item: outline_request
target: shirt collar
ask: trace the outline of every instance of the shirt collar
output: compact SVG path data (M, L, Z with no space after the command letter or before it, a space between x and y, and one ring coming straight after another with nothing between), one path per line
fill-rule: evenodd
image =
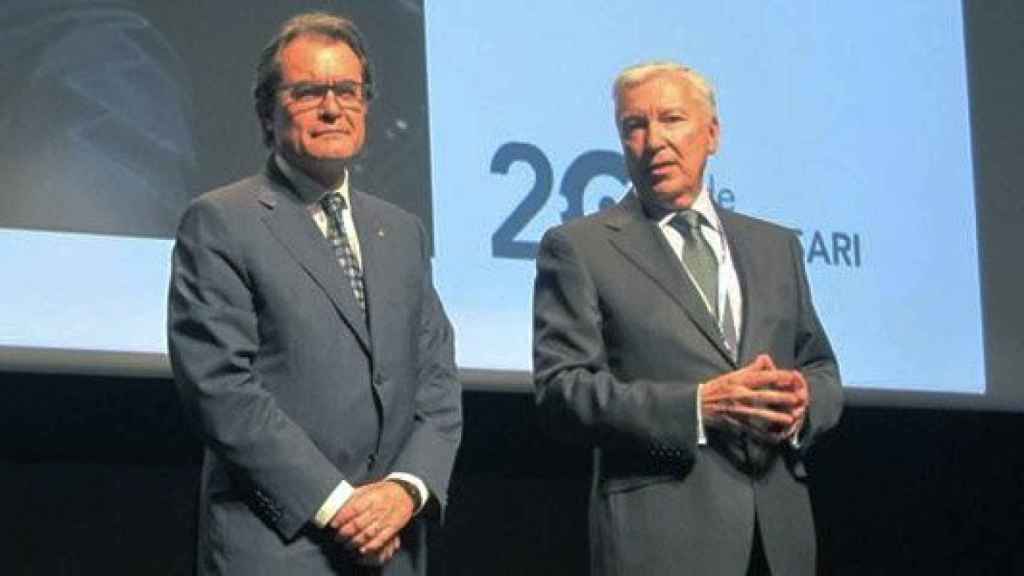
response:
M719 220L708 190L705 186L692 204L691 208L703 216L710 227L717 232L720 232Z
M717 232L720 232L720 226L718 217L709 193L705 184L694 200L690 208L704 217L707 225ZM643 203L645 213L652 219L658 222L659 225L667 225L670 220L677 215L680 211L667 209L661 206L649 206L645 203ZM639 193L634 186L631 191L639 197Z
M308 205L317 203L329 192L336 192L342 195L346 202L346 206L351 206L348 175L347 169L341 184L334 191L330 190L290 164L281 154L274 154L274 160L284 176L292 183L296 193L302 202Z

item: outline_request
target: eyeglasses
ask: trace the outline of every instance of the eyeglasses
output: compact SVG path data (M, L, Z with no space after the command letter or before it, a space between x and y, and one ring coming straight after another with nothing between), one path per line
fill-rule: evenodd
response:
M362 108L372 97L372 88L370 84L349 80L342 80L335 82L298 82L281 86L277 89L287 95L290 103L294 108L303 110L317 107L321 105L329 92L332 92L344 107L355 108Z

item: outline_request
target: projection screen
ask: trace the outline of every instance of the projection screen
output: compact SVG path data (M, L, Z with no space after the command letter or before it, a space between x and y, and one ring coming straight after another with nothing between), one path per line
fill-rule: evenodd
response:
M7 273L0 289L0 368L18 370L166 376L165 299L173 232L182 209L199 193L255 172L266 159L250 100L256 56L279 22L301 9L328 8L353 16L367 36L380 80L370 119L369 147L353 168L353 177L420 216L433 234L435 282L457 331L457 359L470 389L529 391L533 258L543 230L619 200L628 184L612 116L611 82L622 68L639 62L670 59L694 67L715 84L723 140L706 173L709 189L722 208L765 218L799 230L818 311L834 343L850 398L859 403L1024 409L1024 392L986 368L986 342L1003 337L985 332L986 283L1000 280L979 263L979 206L988 191L977 187L977 107L971 107L971 70L986 63L968 57L972 33L959 0L898 3L757 2L682 3L664 1L479 3L464 0L375 2L205 3L187 8L153 1L14 0L0 40L15 63L0 70L6 88L0 94L0 250Z

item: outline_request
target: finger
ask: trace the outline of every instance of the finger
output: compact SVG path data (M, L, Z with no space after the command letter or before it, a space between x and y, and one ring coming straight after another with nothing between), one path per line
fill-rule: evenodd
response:
M735 399L747 396L753 392L763 390L790 393L791 391L776 385L776 381L781 373L774 371L763 371L731 375L728 379L711 381L704 386L701 391L702 400L715 401L722 399Z
M752 421L749 429L751 436L758 440L763 442L776 443L780 442L791 435L793 428L796 423L795 421L785 425L778 423L770 423L759 420Z
M377 528L372 527L374 523L378 520L379 514L376 510L368 508L358 516L341 526L338 530L338 537L343 541L349 543L351 547L356 547L360 546L371 539L376 533Z
M399 548L400 542L398 535L395 535L392 539L387 542L382 548L380 555L386 559L390 559L396 553Z
M365 511L369 504L368 503L358 488L348 499L341 508L334 516L328 524L336 531L343 525L351 521Z
M777 387L795 392L797 391L806 390L806 383L799 374L799 373L793 370L779 370L779 378L777 382Z
M799 398L796 394L789 392L779 391L772 389L760 389L753 391L749 391L739 395L735 398L735 402L739 404L751 407L764 408L769 408L782 411L791 412L801 406L801 402Z
M793 424L779 432L772 435L772 441L779 443L792 439L798 434L801 428L800 421L796 419Z
M798 380L804 387L808 386L805 378L802 373L798 370L794 370L790 371L792 372L796 380Z
M749 407L741 405L734 405L726 408L726 413L743 423L762 430L768 427L774 428L776 430L790 426L793 422L793 418L790 414L767 409Z
M367 554L378 553L384 550L386 546L392 541L397 532L397 528L389 524L381 527L376 532L374 536L367 542L359 547L360 554Z
M773 370L777 369L776 368L775 364L770 355L766 354L759 354L755 360L755 363L762 369Z
M388 541L379 551L364 553L361 552L357 559L357 563L367 566L381 566L391 559L398 550L400 546L400 541L397 536Z
M701 388L701 401L712 402L725 399L731 399L750 392L749 390L769 387L772 378L768 372L736 372L705 383Z
M764 388L774 388L787 390L791 388L794 377L791 370L766 369L758 372L748 372L737 375L737 380L739 384L753 389Z
M345 541L346 546L351 550L361 550L379 533L381 529L378 523L372 522L365 527L359 530Z
M740 371L753 372L769 369L774 369L774 364L771 359L767 354L760 354L752 361L738 370Z
M381 549L394 538L397 537L398 532L410 521L412 512L411 507L396 505L395 500L388 499L389 505L385 514L380 517L380 526L381 530L369 541L360 548L362 552L373 551ZM404 492L400 497L405 498Z
M731 406L718 413L717 421L725 423L730 428L741 433L755 429L763 430L768 429L777 430L791 424L792 420L782 413L755 409ZM766 417L763 413L772 414Z
M725 405L742 404L749 406L771 406L775 405L782 406L787 409L798 406L801 402L797 396L791 392L781 391L769 387L752 389L742 386L725 386L710 388L702 394L701 404L715 408Z
M348 537L351 545L356 548L362 548L375 539L388 526L403 525L404 521L394 522L395 508L393 502L388 498L385 490L375 489L367 494L368 506L361 515L355 518L351 524L342 527L343 534ZM391 529L392 533L398 529Z
M793 373L795 388L804 398L808 398L810 392L809 387L806 380L802 374L798 370L793 370L792 373Z
M750 371L775 370L775 365L770 356L766 354L759 354L756 358L743 368Z

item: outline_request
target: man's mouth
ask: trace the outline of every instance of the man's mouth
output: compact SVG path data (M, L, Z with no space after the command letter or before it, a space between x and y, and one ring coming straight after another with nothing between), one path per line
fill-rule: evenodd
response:
M659 178L667 176L668 172L673 168L674 164L673 162L659 162L650 164L647 168L646 171L648 175L654 178Z
M312 133L314 138L322 138L345 137L347 136L347 132L343 130L334 129L330 130L326 130L316 131Z

